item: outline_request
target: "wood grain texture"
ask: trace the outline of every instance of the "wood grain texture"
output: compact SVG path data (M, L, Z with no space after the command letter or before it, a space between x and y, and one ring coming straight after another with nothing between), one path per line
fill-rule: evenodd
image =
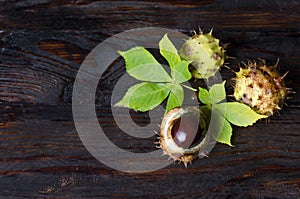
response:
M72 0L68 1L48 0L0 0L0 198L81 198L85 197L106 198L300 198L300 79L300 41L299 36L300 4L298 0L281 1L277 0L248 1L244 0L234 1L206 0L200 1L108 1ZM227 60L234 71L238 69L237 62L260 57L266 59L268 63L273 64L280 58L280 72L289 71L286 81L296 92L281 112L272 117L269 122L262 121L251 127L245 128L234 128L233 149L218 143L208 158L197 160L186 170L183 165L175 164L154 172L141 174L132 174L116 171L102 164L89 154L79 138L74 125L71 106L72 88L77 72L83 60L93 48L110 36L132 28L153 26L174 29L186 34L200 26L207 31L213 27L215 36L220 38L223 43L230 43L227 53L237 59ZM119 59L107 70L100 80L96 97L97 117L107 136L118 146L131 152L146 152L156 150L153 144L154 138L140 139L129 136L121 131L113 120L110 104L113 88L118 79L124 72L124 62ZM150 121L145 114L131 114L134 121L142 126ZM233 75L229 70L223 68L221 72L225 80ZM160 123L160 116L155 119Z

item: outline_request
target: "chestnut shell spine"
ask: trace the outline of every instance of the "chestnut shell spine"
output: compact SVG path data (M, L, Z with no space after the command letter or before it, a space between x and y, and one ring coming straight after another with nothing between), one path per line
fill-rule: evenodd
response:
M194 107L187 107L183 108L175 108L168 112L165 116L162 122L160 130L159 141L160 147L163 151L163 155L169 155L175 161L183 162L187 168L187 164L198 157L203 158L201 157L207 157L207 155L205 152L200 150L206 145L209 140L207 133L202 141L198 140L198 142L189 148L184 148L177 145L174 140L172 134L172 129L176 121L184 115L188 114L192 114L201 116L199 119L199 124L202 125L203 129L207 130L207 120L202 112L198 108Z

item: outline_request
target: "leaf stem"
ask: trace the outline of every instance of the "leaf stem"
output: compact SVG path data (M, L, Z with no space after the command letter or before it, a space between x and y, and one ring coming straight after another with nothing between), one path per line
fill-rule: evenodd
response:
M191 87L184 84L181 85L186 88L195 92L198 90L196 89Z

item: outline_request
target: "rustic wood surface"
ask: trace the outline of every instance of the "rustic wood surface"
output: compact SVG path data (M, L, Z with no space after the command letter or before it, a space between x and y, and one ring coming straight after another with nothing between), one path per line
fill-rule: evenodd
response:
M71 0L67 1L49 0L0 0L0 185L0 198L81 198L85 197L104 198L286 198L300 198L300 46L300 1L296 0L247 0L225 1L217 0L187 1L109 1ZM83 145L76 131L73 120L71 104L72 86L81 63L93 48L110 36L132 28L145 27L161 27L173 29L188 34L191 29L198 29L199 24L206 31L213 27L215 36L219 37L224 43L230 43L228 54L238 59L228 61L233 69L237 70L236 63L259 57L266 59L268 63L275 64L280 57L280 69L282 73L289 71L287 78L288 86L293 88L296 92L281 112L273 116L268 123L263 121L249 128L234 128L233 144L237 147L231 148L218 143L211 152L209 158L194 161L186 170L183 165L173 164L152 173L133 174L117 171L102 164L91 155ZM110 99L113 86L124 69L120 60L105 73L100 82L97 97L99 123L104 123L106 133L111 140L121 148L135 152L155 151L152 139L140 139L129 136L117 131L110 112ZM142 126L148 123L147 115L133 113L133 119ZM225 69L221 71L225 78L230 76L231 72Z

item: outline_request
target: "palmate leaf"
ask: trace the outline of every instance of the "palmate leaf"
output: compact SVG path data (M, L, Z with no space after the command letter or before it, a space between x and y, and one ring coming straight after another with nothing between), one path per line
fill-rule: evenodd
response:
M180 107L182 105L184 98L184 92L182 86L178 84L172 84L170 88L171 91L168 97L168 99L165 112L166 113L172 109L176 107Z
M263 118L267 118L267 116L258 114L254 111L248 106L244 104L237 102L227 102L229 103L224 103L216 104L215 106L218 112L224 116L229 122L237 126L248 127L246 126L252 125L258 120Z
M224 86L226 81L222 82L224 83L219 84L215 84L209 89L210 99L211 103L214 104L218 103L226 98L225 86L224 88Z
M142 82L131 87L126 93L122 100L118 102L115 106L123 107L127 107L133 109L137 111L147 111L152 109L161 104L163 100L167 97L170 92L170 90L167 86L166 84L159 84L147 82Z
M141 84L137 84L133 86L128 89L128 90L122 99L113 106L118 107L129 107L130 105L129 106L130 99L132 96L133 95L134 95L135 90L142 86Z
M177 50L173 44L169 39L167 35L166 33L162 38L159 43L160 53L168 62L171 68L173 68L177 63L181 61L181 59L179 55Z
M144 82L133 86L129 89L123 98L115 106L127 107L139 111L148 111L158 106L164 100L167 98L166 112L175 107L179 107L182 105L184 97L184 92L183 88L180 84L187 81L192 77L188 69L189 61L182 61L175 47L169 39L166 33L159 43L160 51L161 55L168 61L171 71L171 77L152 55L151 53L144 48L139 46L132 48L127 51L119 52L121 56L125 59L127 73L133 77Z
M226 82L225 80L223 83L219 84L214 84L209 90L199 87L199 90L198 97L201 102L205 104L215 104L220 102L226 98L226 92L224 86Z
M229 122L225 119L224 118L223 126L222 126L220 134L217 140L218 142L229 145L230 146L232 146L231 141L232 132L232 128ZM220 113L219 117L223 117Z
M198 97L201 102L205 104L210 104L211 100L210 102L210 95L208 91L206 91L208 90L200 87L199 88Z
M120 55L125 59L126 66L126 70L129 75L137 79L142 81L155 82L170 82L173 80L157 60L153 57L151 53L143 47L138 46L130 49L127 51L119 51Z
M209 90L209 91L203 88L199 87L199 91L198 96L199 100L203 103L208 105L204 106L208 108L214 107L212 109L216 112L217 118L213 118L219 123L215 124L222 126L222 129L215 128L220 134L216 141L232 146L230 141L232 133L232 128L230 124L231 123L237 126L247 127L247 126L252 125L257 121L262 118L266 118L267 116L258 114L248 106L244 104L237 102L231 102L219 103L226 98L226 94L224 86L225 86L225 81L220 84L214 84Z
M189 61L180 61L172 68L171 69L171 75L175 82L179 84L180 83L186 82L186 81L190 80L192 76L190 72L189 71L188 67L190 63Z
M232 128L230 124L225 118L225 117L213 108L212 107L212 112L210 118L211 123L210 124L209 131L211 132L211 136L218 142L232 146L231 141L232 132Z
M169 39L167 35L168 34L165 34L159 43L160 53L168 62L171 69L171 75L173 79L176 83L181 83L187 81L192 77L190 72L189 71L188 67L190 63L190 61L181 60L177 50L173 44Z

